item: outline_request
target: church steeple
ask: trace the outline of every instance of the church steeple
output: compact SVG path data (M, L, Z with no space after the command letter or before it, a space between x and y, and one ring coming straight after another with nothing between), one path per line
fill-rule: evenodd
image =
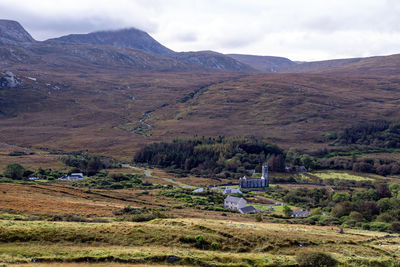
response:
M265 163L263 163L262 168L262 174L261 179L268 179L268 165Z

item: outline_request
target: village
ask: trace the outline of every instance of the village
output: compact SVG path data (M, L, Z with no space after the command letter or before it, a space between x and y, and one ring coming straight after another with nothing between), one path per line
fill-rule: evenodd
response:
M274 206L286 206L283 202L276 201L269 199L258 197L268 201L272 203L265 205L267 204L262 205L268 207L265 209L256 209L253 205L249 205L245 198L243 198L244 192L250 192L253 190L259 191L269 187L269 182L268 165L264 163L262 166L262 173L260 178L248 178L245 176L239 179L239 187L221 186L210 186L209 189L216 191L222 191L222 193L225 197L224 202L224 208L231 210L236 211L242 214L253 213L269 213L275 211ZM290 210L289 215L292 217L301 217L303 218L311 216L312 212L301 209L297 209L295 210ZM200 189L193 190L192 193L200 193L204 192L204 188L198 188Z

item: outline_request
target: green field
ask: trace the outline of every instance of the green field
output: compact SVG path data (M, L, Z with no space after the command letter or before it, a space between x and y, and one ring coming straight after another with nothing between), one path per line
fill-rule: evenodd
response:
M319 178L323 180L332 179L346 180L359 181L372 181L376 180L369 174L365 174L365 175L359 173L355 173L343 171L317 171L309 173L304 173L300 174L301 177L306 179L310 177L310 176L314 176ZM381 176L375 175L377 177L382 178Z

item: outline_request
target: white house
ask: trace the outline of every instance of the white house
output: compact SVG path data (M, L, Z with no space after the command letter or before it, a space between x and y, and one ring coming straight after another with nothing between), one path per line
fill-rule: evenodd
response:
M225 198L224 203L224 208L234 210L238 210L245 207L247 203L247 201L243 198L233 197L229 195Z
M200 193L204 192L204 189L203 188L199 188L197 189L192 191L192 193Z
M61 178L58 179L62 180L71 181L82 180L83 178L83 173L71 173L71 175L61 177Z
M301 210L296 210L292 212L291 217L303 217L303 218L311 216L312 214L311 212L300 209Z
M228 194L242 194L241 190L237 188L234 188L226 187L224 191L223 190L223 195Z

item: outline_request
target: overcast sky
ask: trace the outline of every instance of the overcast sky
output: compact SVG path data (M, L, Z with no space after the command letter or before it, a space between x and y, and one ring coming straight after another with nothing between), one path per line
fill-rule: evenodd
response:
M72 33L87 33L93 31L134 27L144 30L164 45L176 51L212 50L224 53L236 53L262 55L284 56L294 60L316 60L390 54L400 53L400 0L223 0L14 0L0 0L0 18L17 20L28 30L35 39L42 40Z

